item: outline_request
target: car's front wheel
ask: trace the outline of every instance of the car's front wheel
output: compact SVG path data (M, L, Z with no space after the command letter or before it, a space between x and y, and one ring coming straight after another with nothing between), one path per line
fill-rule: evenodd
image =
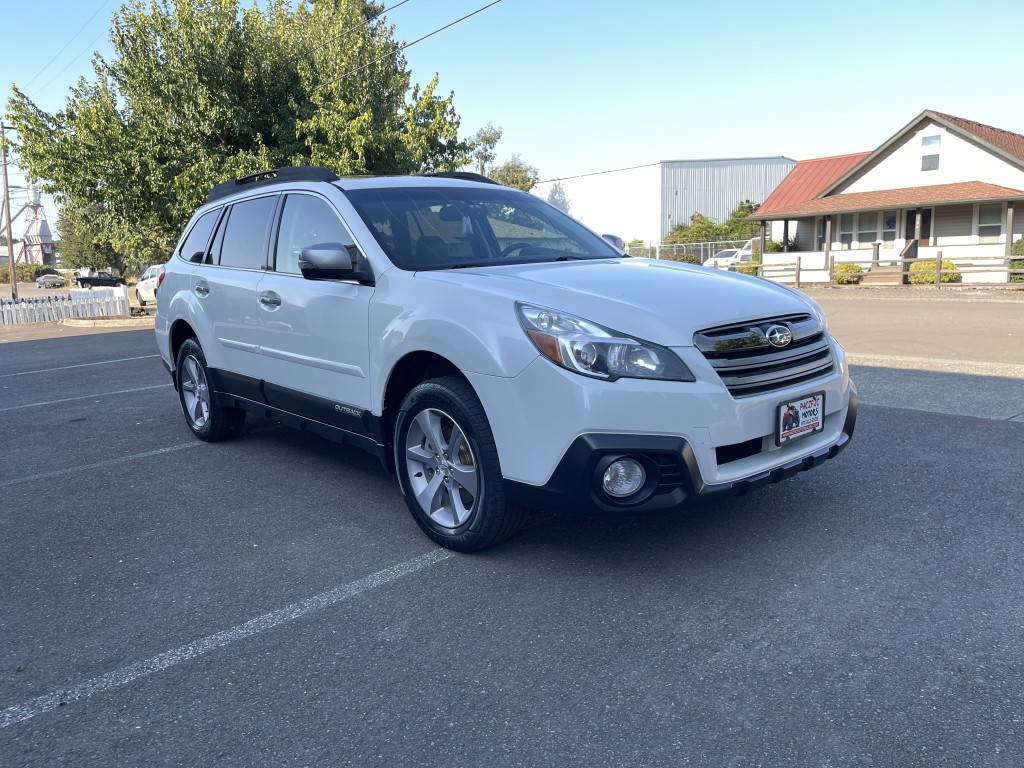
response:
M244 426L245 410L216 404L209 382L208 368L202 348L195 339L188 339L182 345L176 358L179 401L188 426L196 437L207 442L218 442L236 436Z
M140 292L136 289L136 295L137 301L141 308L146 306L146 301L142 299Z
M406 396L397 415L394 437L395 464L403 494L413 517L425 533L442 546L462 552L476 551L493 545L516 533L526 521L526 509L506 501L498 456L492 433L481 403L467 382L455 376L426 381L416 387Z

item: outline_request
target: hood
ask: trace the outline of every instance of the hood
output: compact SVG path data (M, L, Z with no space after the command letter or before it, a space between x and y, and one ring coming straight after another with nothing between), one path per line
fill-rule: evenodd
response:
M416 273L419 278L457 284L487 293L570 313L619 332L667 346L692 346L694 332L714 326L798 312L816 312L811 301L795 291L759 278L670 261L629 258L514 265Z

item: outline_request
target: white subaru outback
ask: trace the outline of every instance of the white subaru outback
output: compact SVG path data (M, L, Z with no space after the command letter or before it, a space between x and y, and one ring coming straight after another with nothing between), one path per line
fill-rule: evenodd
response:
M480 550L515 533L530 508L618 513L674 508L702 498L743 493L813 467L841 452L853 435L858 399L842 351L828 332L820 306L795 290L761 279L678 263L628 258L606 240L534 196L468 174L340 179L323 167L282 168L219 184L192 218L159 281L155 335L189 428L200 440L219 441L240 433L247 411L372 451L395 474L416 523L434 540L457 551Z

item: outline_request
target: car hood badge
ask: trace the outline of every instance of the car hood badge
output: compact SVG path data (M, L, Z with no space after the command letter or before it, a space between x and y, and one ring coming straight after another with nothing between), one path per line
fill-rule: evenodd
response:
M789 345L793 339L792 333L788 327L780 325L772 325L765 331L765 335L769 344L774 347L779 348L783 348Z

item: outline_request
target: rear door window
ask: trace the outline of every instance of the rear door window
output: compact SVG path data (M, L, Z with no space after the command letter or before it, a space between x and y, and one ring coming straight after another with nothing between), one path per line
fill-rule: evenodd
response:
M233 204L228 211L226 224L222 225L223 238L220 244L220 253L219 264L223 266L248 269L262 269L266 262L266 248L268 235L278 197L277 194L243 201Z

